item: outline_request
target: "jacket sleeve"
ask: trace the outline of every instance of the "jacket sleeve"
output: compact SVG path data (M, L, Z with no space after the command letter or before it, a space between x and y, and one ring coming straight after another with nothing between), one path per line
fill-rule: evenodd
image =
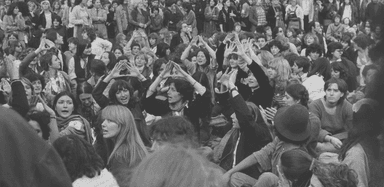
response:
M269 79L265 73L262 69L256 62L252 61L253 62L249 65L248 66L250 70L255 77L259 84L260 88L264 89L272 86L269 83Z
M171 111L170 110L169 105L167 100L161 100L156 98L156 94L155 93L150 96L151 97L144 98L142 103L143 105L144 110L148 113L157 116L162 116L166 114Z
M19 68L20 74L21 76L25 76L27 72L27 69L29 65L32 61L37 55L35 52L31 52L33 53L28 54L22 61Z
M11 103L12 109L13 109L22 116L25 117L28 112L29 108L29 105L24 87L21 81L13 81L11 85L12 95L12 99Z
M102 81L100 81L93 90L92 95L94 99L101 108L102 108L106 107L109 103L109 99L103 94L104 91L108 85L109 84Z
M239 123L240 129L242 131L247 131L252 129L252 127L251 125L253 121L252 118L252 116L243 98L239 93L237 96L230 98L229 102L234 110L237 119Z
M257 14L255 8L256 7L252 7L249 12L249 21L255 26L257 26L258 22L257 19L254 18L257 18Z

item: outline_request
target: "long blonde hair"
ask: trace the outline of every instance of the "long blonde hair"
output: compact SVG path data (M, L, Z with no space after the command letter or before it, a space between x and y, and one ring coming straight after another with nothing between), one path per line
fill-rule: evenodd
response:
M210 163L193 149L187 149L181 146L172 145L168 145L163 149L156 151L142 161L133 174L130 183L129 187L188 187L221 187L225 186L221 178L223 174L220 170Z
M113 150L108 159L108 163L109 165L112 159L116 159L128 162L130 166L134 165L140 162L148 153L146 148L139 134L132 114L129 109L123 106L119 105L109 105L102 110L102 120L109 120L114 122L118 124L120 128L120 131L117 136Z
M277 76L275 80L273 81L278 82L288 81L289 78L291 73L291 68L287 60L281 57L277 57L279 58L275 58L268 62L268 67L272 69L276 70L277 74Z

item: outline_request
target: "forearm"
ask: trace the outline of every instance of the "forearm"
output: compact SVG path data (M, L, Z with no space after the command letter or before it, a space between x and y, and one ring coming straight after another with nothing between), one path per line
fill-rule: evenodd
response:
M59 131L58 129L56 117L55 115L51 115L50 117L50 121L49 126L51 131L50 132L50 142L52 143L57 139L58 139L60 135L59 136Z
M183 52L180 58L181 61L185 61L183 60L187 59L188 55L189 57L189 52L191 49L192 45L190 43L185 50Z
M147 91L146 98L150 97L152 95L156 92L156 90L162 79L163 78L162 75L159 75L155 80L149 87Z
M193 86L197 92L201 95L202 95L206 92L206 88L203 86L191 76L189 75L188 74L187 79Z
M234 167L228 171L226 172L230 175L232 175L232 174L243 170L249 167L258 163L258 162L252 153L251 155L246 158Z

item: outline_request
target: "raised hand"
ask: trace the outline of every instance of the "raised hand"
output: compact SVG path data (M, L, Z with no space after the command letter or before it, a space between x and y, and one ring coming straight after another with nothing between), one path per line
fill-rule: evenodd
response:
M126 62L122 61L120 61L120 62L116 64L114 68L112 69L110 73L107 77L110 79L114 79L116 78L129 76L125 74L120 74L121 71L125 69L126 69Z
M231 43L227 45L226 48L225 52L224 53L224 57L227 58L230 54L234 53L235 47L236 49L236 44L235 43Z
M56 114L54 110L47 105L40 95L38 95L38 98L41 103L43 106L45 111L47 111L50 115L51 116L56 116Z
M194 46L197 46L197 42L199 39L199 37L198 36L194 36L196 37L192 37L194 38L192 39L190 44Z
M173 63L169 62L167 63L165 68L159 76L159 77L164 78L168 78L166 77L170 76L170 72L172 71L173 67Z
M182 69L179 64L175 63L176 62L171 62L173 65L176 71L180 73L183 77L187 77L189 74Z
M129 74L126 75L128 76L135 77L139 77L140 73L141 74L140 72L134 63L128 62L129 63L124 63L124 64L126 68L127 70L128 68Z

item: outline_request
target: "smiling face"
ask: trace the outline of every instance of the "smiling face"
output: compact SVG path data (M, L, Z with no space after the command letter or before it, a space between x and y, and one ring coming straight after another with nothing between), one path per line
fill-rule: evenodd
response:
M201 66L206 64L207 62L206 56L205 56L204 52L201 51L197 53L196 60L198 65Z
M250 75L247 79L248 85L248 87L253 88L257 88L259 85L257 80L254 75Z
M130 94L128 89L124 88L125 89L118 90L116 93L116 98L119 103L123 105L127 105L129 102L130 98Z
M115 122L111 121L112 120L105 119L102 124L101 127L102 125L103 138L109 139L112 138L116 138L120 132L121 126Z
M57 102L55 108L55 110L60 117L66 118L72 115L72 113L74 110L74 106L73 101L69 96L65 95L61 97L57 100Z
M326 102L332 104L336 104L344 94L340 91L337 84L336 83L332 83L332 85L331 83L325 91L326 93Z
M167 91L168 101L169 104L174 104L179 102L183 102L182 101L183 96L176 90L174 83L171 83L170 87L169 85L169 90Z
M34 91L36 95L40 94L42 90L42 85L40 80L35 80L37 81L33 81L32 83Z
M301 70L304 68L299 68L295 62L294 65L292 67L292 73L297 74L303 71Z
M321 54L314 52L310 52L312 53L309 53L310 58L314 61L318 59L320 55Z

